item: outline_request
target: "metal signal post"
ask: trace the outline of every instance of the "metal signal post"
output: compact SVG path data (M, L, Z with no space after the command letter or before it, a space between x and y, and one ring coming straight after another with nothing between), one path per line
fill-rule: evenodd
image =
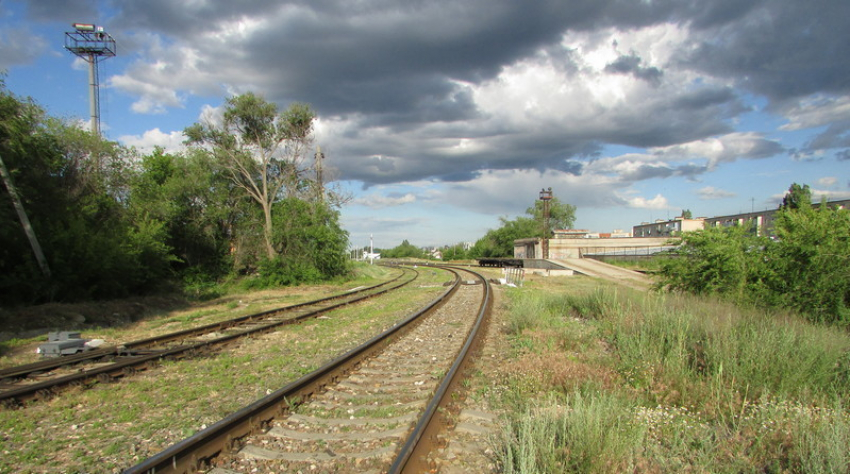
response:
M90 103L91 131L99 136L100 132L99 74L98 64L101 59L116 56L116 42L103 28L93 24L73 23L74 31L65 33L65 49L86 61L89 65Z
M548 241L550 232L549 228L550 200L553 198L551 186L547 190L542 188L539 194L539 198L543 204L543 236L541 244L542 259L549 259L549 248Z

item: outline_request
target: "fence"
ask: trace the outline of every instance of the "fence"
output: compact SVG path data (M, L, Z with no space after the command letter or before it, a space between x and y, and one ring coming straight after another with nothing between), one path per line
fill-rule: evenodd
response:
M506 267L504 270L505 280L505 284L511 284L518 287L522 286L524 280L524 276L525 272L523 268L510 267Z

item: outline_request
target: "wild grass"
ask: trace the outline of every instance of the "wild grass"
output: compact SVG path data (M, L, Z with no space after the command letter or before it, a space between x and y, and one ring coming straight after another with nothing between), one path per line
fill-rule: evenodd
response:
M517 406L516 415L506 427L497 451L505 472L671 472L680 470L700 472L850 472L850 411L846 408L850 386L850 337L845 331L808 322L792 314L748 310L712 300L666 294L649 294L606 288L572 292L522 290L510 291L511 309L506 329L515 349L510 392L504 398ZM602 425L604 436L592 431Z
M533 402L505 428L502 434L503 449L499 451L498 458L504 473L569 472L594 473L621 472L634 469L630 464L640 449L644 427L629 416L629 405L616 397L602 394L588 395L577 392L571 394L549 397L541 402Z

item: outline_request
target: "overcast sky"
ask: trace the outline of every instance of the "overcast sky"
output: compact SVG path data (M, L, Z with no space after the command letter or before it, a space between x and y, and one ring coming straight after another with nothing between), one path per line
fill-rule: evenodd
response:
M6 87L15 94L32 97L53 115L88 120L88 80L85 63L63 49L64 34L74 22L97 23L117 40L119 55L100 63L102 126L106 137L145 151L156 145L179 151L183 130L230 95L253 91L284 108L294 101L310 103L320 116L315 136L341 185L354 197L341 211L353 246L368 245L372 233L377 247L396 247L404 238L417 245L437 245L476 240L498 225L498 217L522 215L544 187L578 208L576 227L604 233L691 210L695 216L714 216L775 207L792 182L810 185L817 197L850 200L850 0L416 0L192 1L0 0L0 70L6 70Z

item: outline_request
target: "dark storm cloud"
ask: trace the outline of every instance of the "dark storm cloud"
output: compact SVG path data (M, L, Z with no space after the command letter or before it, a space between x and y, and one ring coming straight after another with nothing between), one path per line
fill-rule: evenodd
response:
M87 23L96 22L103 19L95 6L91 0L33 0L25 2L16 2L26 4L26 15L28 19L39 21L59 21L68 23L68 27L72 23Z
M762 140L755 142L754 146L746 153L738 156L742 158L748 158L752 159L767 158L788 152L788 150L779 143L771 140Z
M655 67L645 67L641 66L642 59L633 52L629 56L624 55L619 57L614 62L607 65L605 71L614 73L629 74L637 78L645 80L651 83L656 84L660 81L663 74L661 70Z
M4 31L0 31L0 74L12 67L33 62L47 47L46 42L42 39L31 35L29 31L20 29L11 29Z
M212 77L204 88L170 82L169 87L213 91L222 83L236 91L258 87L266 97L281 104L297 100L311 103L321 116L347 121L337 156L328 155L344 177L371 184L430 179L457 181L476 176L482 170L559 170L581 174L582 163L609 143L637 147L664 147L731 133L734 120L749 109L741 101L741 89L768 98L768 109L777 110L811 93L837 94L850 92L850 62L844 59L850 39L850 3L846 0L750 0L587 0L518 2L502 0L365 1L325 0L278 2L251 0L235 2L151 0L137 2L112 0L110 24L118 31L127 31L129 46L140 42L132 35L159 32L165 41L185 45L202 56L193 74ZM568 121L517 126L510 118L489 116L475 100L473 89L494 80L513 64L545 58L546 63L567 79L582 75L576 52L561 44L563 39L586 33L608 41L605 27L624 32L670 23L680 24L690 35L666 64L640 51L621 53L600 72L613 76L629 75L651 85L648 98L628 97L636 102L617 109L599 105L599 123ZM640 170L635 176L696 176L706 170L674 165ZM823 132L807 148L845 146L846 131ZM487 147L452 155L451 138L480 139ZM249 26L242 34L229 36L225 44L214 41L227 24L243 21ZM693 84L667 84L684 71L699 73ZM47 7L31 7L30 15L49 16ZM59 9L68 2L49 1Z
M194 1L190 2L167 0L146 0L142 1L108 0L107 3L118 12L112 20L113 27L122 29L159 32L175 38L186 38L208 31L210 27L222 21L230 20L235 22L244 17L261 16L265 13L274 9L274 5L279 3L266 0L212 1Z
M708 15L708 12L694 19L694 24L702 29L694 50L684 57L689 66L712 75L730 78L739 86L777 101L796 98L814 93L847 93L850 89L850 63L845 59L850 41L850 30L847 26L847 20L850 16L850 3L845 0L817 0L805 2L787 0L783 1L739 2L752 4L751 8L733 6L731 2L703 2L726 14Z
M89 23L100 19L90 0L44 0L24 2L13 0L0 0L0 17L6 8L12 6L21 7L26 19L33 22L50 22L55 21L63 24L63 29L67 31L72 29L70 24L78 22ZM11 27L6 27L0 30L0 72L14 66L30 63L49 49L55 38L45 38L37 35L30 30L30 25L19 23Z
M267 84L275 97L287 98L298 96L314 104L326 114L364 113L375 114L381 121L422 122L466 119L475 114L474 108L455 81L478 82L495 77L505 65L532 54L540 47L557 41L571 13L558 2L537 2L528 5L511 2L453 2L363 3L341 2L334 8L311 9L287 16L287 23L252 36L245 46L256 60L276 71L274 83Z
M841 122L835 122L831 124L822 132L814 137L811 141L807 143L803 151L808 152L825 149L846 148L850 147L850 121L843 121Z

